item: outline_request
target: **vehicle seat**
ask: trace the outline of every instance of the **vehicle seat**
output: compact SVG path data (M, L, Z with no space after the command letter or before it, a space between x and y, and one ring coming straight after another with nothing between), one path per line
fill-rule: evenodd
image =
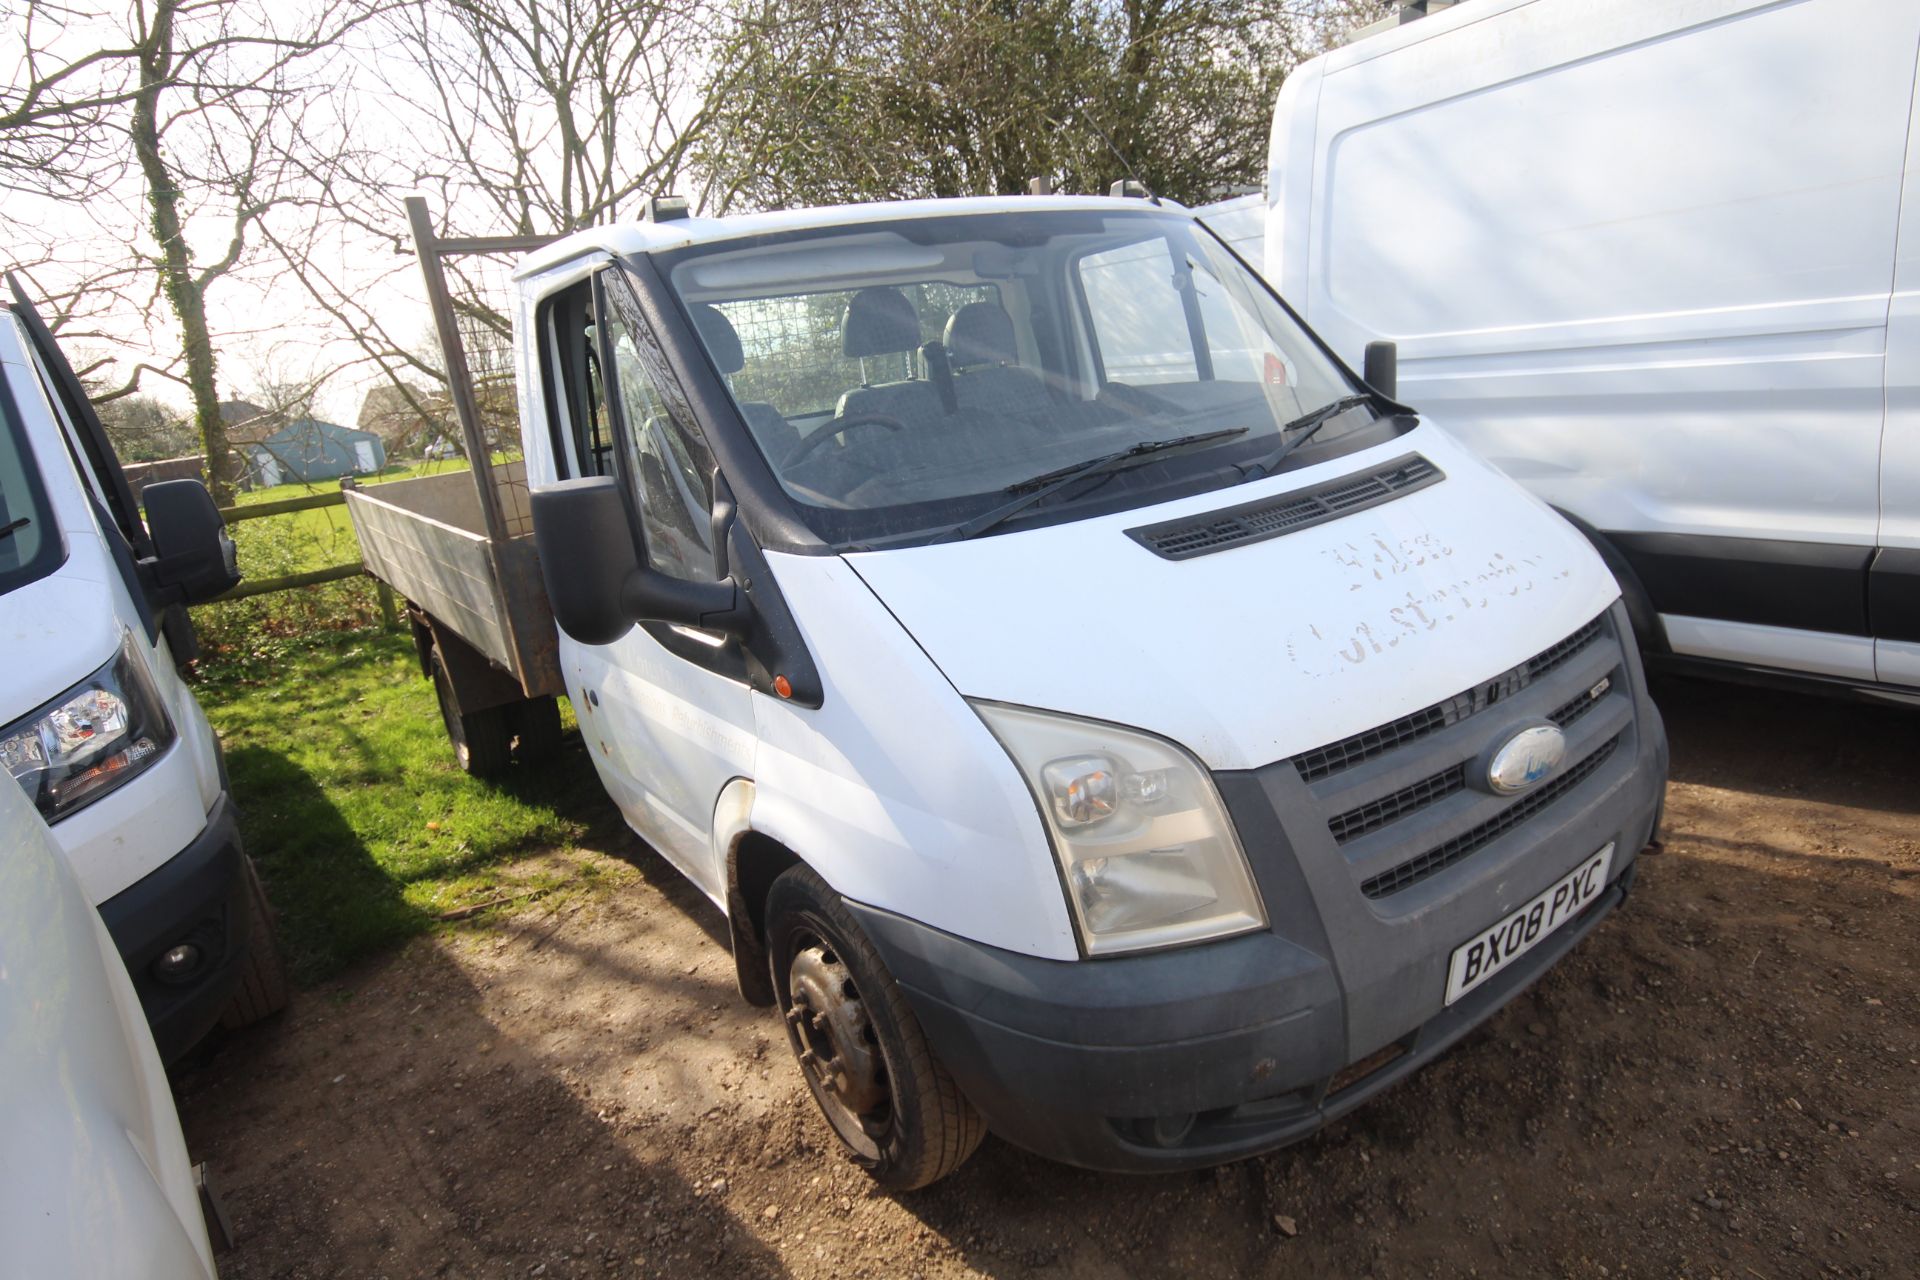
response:
M732 375L744 368L744 350L737 331L725 314L711 304L695 303L689 307L695 327L720 373L731 383ZM766 455L776 461L785 459L800 442L799 431L768 402L736 401L752 434Z
M849 301L843 322L843 355L854 359L914 352L921 346L919 319L912 300L896 287L880 286L860 290ZM845 393L838 403L835 415L841 419L876 413L911 425L930 421L941 412L936 393L929 382L917 378L877 384L866 383Z
M1002 414L1034 415L1050 407L1044 384L1038 375L1019 366L1013 319L995 302L971 302L960 307L948 321L943 339L953 371L955 401L961 410Z

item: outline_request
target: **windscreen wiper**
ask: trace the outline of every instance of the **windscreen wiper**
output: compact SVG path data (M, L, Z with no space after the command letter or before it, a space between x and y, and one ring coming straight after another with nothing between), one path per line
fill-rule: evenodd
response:
M1284 442L1265 458L1241 465L1241 470L1246 479L1250 479L1271 474L1288 455L1306 443L1328 422L1353 408L1373 403L1373 396L1366 394L1351 394L1339 398L1285 424L1280 432ZM1288 439L1288 433L1296 431L1300 433Z
M10 537L22 528L32 524L31 517L20 517L8 523L0 526L0 538Z
M968 539L989 530L1022 511L1081 480L1114 473L1152 460L1163 454L1237 437L1247 433L1248 427L1241 426L1171 438L1141 441L1125 449L1047 472L1007 486L1004 491L1019 497L947 530L929 541L938 542Z

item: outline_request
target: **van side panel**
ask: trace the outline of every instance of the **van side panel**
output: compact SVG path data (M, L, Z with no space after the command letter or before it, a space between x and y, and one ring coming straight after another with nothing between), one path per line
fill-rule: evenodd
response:
M1900 209L1900 222L1893 291L1889 309L1885 381L1886 423L1882 446L1880 484L1880 546L1869 578L1868 607L1878 647L1878 679L1887 682L1920 687L1920 100L1908 110L1908 146Z
M1920 6L1868 0L1629 0L1597 7L1578 0L1538 0L1469 23L1463 18L1381 56L1330 60L1319 102L1307 290L1307 318L1351 361L1373 337L1399 341L1401 393L1540 495L1605 532L1672 534L1684 559L1712 561L1718 537L1807 565L1806 543L1831 547L1832 598L1856 602L1877 532L1886 320L1920 21ZM1734 622L1783 622L1760 574L1750 592L1722 590L1712 615ZM1867 624L1856 604L1844 616L1795 618L1795 628L1864 636ZM1666 565L1683 589L1654 603L1665 613L1695 614L1679 565Z
M1055 960L1073 960L1079 955L1056 865L1031 792L985 724L843 558L775 554L767 559L820 667L826 695L817 710L759 695L754 696L759 741L751 826L789 847L842 895L989 946Z

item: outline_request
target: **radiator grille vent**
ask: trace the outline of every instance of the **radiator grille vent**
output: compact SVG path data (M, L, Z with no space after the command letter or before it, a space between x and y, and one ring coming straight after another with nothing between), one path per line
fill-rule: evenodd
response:
M1374 471L1330 481L1319 486L1210 513L1128 530L1128 535L1164 559L1183 560L1290 533L1381 504L1445 478L1443 472L1420 454L1407 454Z
M1519 799L1491 819L1418 856L1362 882L1361 891L1369 899L1379 899L1401 891L1457 863L1528 820L1596 772L1614 752L1620 740L1617 736L1584 758L1566 772Z

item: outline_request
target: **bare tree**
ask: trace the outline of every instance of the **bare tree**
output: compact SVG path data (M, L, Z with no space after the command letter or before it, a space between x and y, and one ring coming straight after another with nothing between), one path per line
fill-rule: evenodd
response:
M358 0L377 46L387 128L407 145L393 150L366 145L319 180L332 222L295 234L271 228L268 236L316 305L355 341L406 410L426 422L445 417L439 388L446 377L434 352L413 341L419 313L397 315L379 300L418 293L417 274L401 236L400 197L419 190L430 195L447 234L546 234L634 216L643 196L672 190L684 179L694 144L711 126L710 67L723 64L730 27L715 7L679 0L417 0L378 10L379 0ZM511 372L492 367L512 336L504 260L483 258L449 263L449 281L484 400L496 374L511 423Z
M96 42L89 15L65 5L38 0L6 0L0 7L0 20L5 26L5 45L14 54L9 76L0 85L0 189L81 200L100 194L126 168L127 158L109 129L112 117L134 97L133 50L126 42Z
M345 34L379 10L341 0L284 6L269 0L130 0L119 12L88 11L53 0L16 0L8 18L21 42L13 88L0 98L0 187L57 197L70 214L45 230L45 238L76 237L88 220L120 252L64 274L70 286L54 290L52 309L65 337L85 337L87 321L135 312L178 332L177 356L137 364L118 388L103 388L103 398L138 390L142 373L161 373L186 387L216 499L229 497L235 470L216 392L217 351L207 309L208 292L256 260L267 220L312 201L311 177L335 155L343 116L330 108L334 82L320 72Z

